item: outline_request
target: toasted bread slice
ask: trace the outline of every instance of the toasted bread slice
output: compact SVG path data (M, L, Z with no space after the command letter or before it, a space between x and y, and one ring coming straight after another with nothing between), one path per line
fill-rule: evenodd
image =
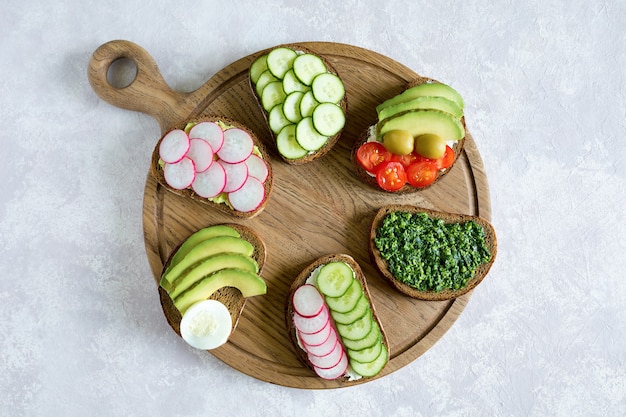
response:
M490 223L481 217L468 215L447 213L408 205L389 205L380 208L373 220L370 231L369 250L371 258L381 275L397 290L413 298L434 301L447 300L456 298L472 290L482 281L489 271L495 259L497 251L497 241L495 231ZM440 292L430 291L420 291L396 279L390 271L387 262L381 255L374 242L378 228L387 214L398 211L413 213L426 213L429 217L442 219L446 223L463 223L469 221L473 221L483 227L485 234L485 242L490 251L491 257L489 261L478 266L474 275L463 288L457 290L447 289Z
M346 254L331 254L320 257L300 272L291 285L285 310L285 314L286 326L290 340L292 341L295 351L299 360L309 368L313 369L305 351L300 346L297 335L297 330L294 325L293 318L295 312L292 300L294 292L302 285L305 284L315 269L331 262L339 261L344 262L350 266L355 273L355 277L361 284L365 295L369 301L373 317L379 327L382 338L382 342L385 346L390 355L389 347L389 343L382 324L376 311L367 283L367 281L359 264L350 256ZM350 380L345 375L341 380L346 383L355 382ZM358 381L362 382L363 378Z
M363 131L359 136L355 142L352 149L351 156L356 175L365 183L378 190L386 192L378 186L375 176L370 174L357 162L356 155L358 148L369 140L372 135L376 135L377 129L377 124L374 124ZM435 184L449 172L456 162L463 149L465 141L465 137L453 144L452 149L454 150L455 158L454 163L448 168L444 170L440 170L436 180L428 186L417 188L408 184L393 193L398 194L405 194L417 192L428 188ZM425 77L418 77L407 84L405 90L420 84L440 82L434 79ZM465 118L463 115L461 122L464 128L466 127L465 122Z
M246 302L246 298L242 296L240 291L232 287L223 287L215 292L210 298L217 300L224 304L229 311L233 322L233 326L232 331L235 331L237 324ZM252 257L257 263L259 267L258 275L261 275L266 258L266 248L264 243L260 236L252 229L243 225L232 223L226 223L225 225L231 227L237 231L241 237L252 244L254 248ZM165 290L161 286L157 286L163 311L167 321L174 331L180 336L180 324L182 317L180 312L175 306L173 301ZM172 251L162 270L166 270L180 244L177 248Z
M325 145L316 151L308 154L301 158L295 159L286 158L279 153L282 160L291 165L300 165L312 162L328 153L334 147L343 132L341 131L329 138ZM295 44L283 44L261 51L258 55L258 57L269 53L274 49L283 47L291 49L297 52L310 53L319 57L324 63L328 72L341 77L333 66L324 56L301 45ZM249 83L259 107L269 127L268 114L263 107L260 99L256 93L256 88L249 77ZM344 94L343 98L338 104L347 116L348 101L347 94ZM277 135L269 129L275 142Z
M217 203L202 197L197 194L190 188L180 190L170 187L165 180L164 175L164 171L159 161L159 146L164 137L161 138L155 147L152 156L151 170L152 174L163 187L175 194L189 198L203 203L216 209L239 218L252 218L261 213L265 207L269 199L272 189L272 183L273 179L271 162L267 150L261 141L254 132L242 123L226 117L218 116L210 116L197 119L185 121L169 130L178 129L184 129L189 123L212 122L221 122L226 125L235 127L244 130L252 137L254 144L259 150L268 169L268 177L264 183L265 193L265 197L263 201L257 208L252 211L246 212L241 212L233 209L225 203Z

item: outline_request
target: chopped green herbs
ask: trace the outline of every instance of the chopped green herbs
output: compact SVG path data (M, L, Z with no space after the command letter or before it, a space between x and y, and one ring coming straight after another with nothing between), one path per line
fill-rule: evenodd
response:
M457 290L463 288L474 275L478 266L490 260L491 255L485 241L485 232L482 226L473 221L468 221L461 223L446 223L440 219L430 217L425 213L411 213L398 211L389 213L383 220L377 230L374 242L381 255L387 262L390 271L396 279L418 290L440 292L446 289Z

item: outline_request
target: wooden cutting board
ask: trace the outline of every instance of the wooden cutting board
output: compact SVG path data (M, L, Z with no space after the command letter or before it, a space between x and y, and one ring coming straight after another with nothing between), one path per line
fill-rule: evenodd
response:
M164 132L184 120L209 115L226 116L242 122L255 131L269 149L274 172L274 187L265 211L251 220L238 219L167 191L148 173L144 192L143 223L147 255L156 284L160 276L163 263L177 245L196 230L213 224L233 222L244 224L254 229L266 242L267 260L262 275L269 287L266 295L249 299L235 331L227 344L210 353L237 370L261 380L290 387L314 389L344 387L345 383L321 380L298 361L286 331L284 313L289 285L302 269L319 257L331 253L347 253L360 263L367 278L375 305L390 342L391 360L378 378L386 376L412 362L435 344L461 314L471 294L450 301L428 302L409 298L395 291L379 276L369 259L367 241L371 222L379 207L386 204L410 204L442 211L475 215L490 220L490 202L487 180L476 144L468 131L464 150L448 175L432 187L411 195L395 195L376 190L361 183L353 171L350 160L351 147L361 132L376 121L375 105L402 91L406 83L418 75L412 70L383 55L351 45L320 42L300 44L327 58L343 78L348 98L347 124L341 139L330 153L314 163L301 166L288 165L280 160L263 117L248 82L248 69L253 60L265 51L254 53L225 67L194 92L180 93L172 90L163 79L155 62L142 47L127 41L112 41L101 46L93 53L88 73L92 88L103 99L114 106L146 113L154 117ZM137 76L126 88L114 88L106 77L111 64L121 58L130 59L137 66ZM137 158L150 159L150 153ZM153 295L158 298L157 284ZM473 121L467 120L469 130Z

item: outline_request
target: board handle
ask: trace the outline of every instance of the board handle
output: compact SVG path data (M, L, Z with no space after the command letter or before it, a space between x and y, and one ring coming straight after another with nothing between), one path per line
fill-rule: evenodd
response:
M193 109L194 103L187 101L187 94L175 92L164 80L157 65L151 56L143 48L132 42L124 40L113 40L102 45L95 50L90 60L88 68L88 79L93 90L100 98L112 105L129 110L138 111L152 116L157 120L163 132L177 122L186 118ZM109 79L109 70L112 64L121 59L129 59L136 67L136 73L134 78L127 86L119 87L112 85Z

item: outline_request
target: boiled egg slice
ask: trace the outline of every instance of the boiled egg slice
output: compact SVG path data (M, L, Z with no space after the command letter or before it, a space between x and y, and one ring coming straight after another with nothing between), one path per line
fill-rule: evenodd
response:
M216 300L204 300L196 303L187 309L182 318L180 325L181 336L188 344L197 349L208 350L216 348L224 344L228 339L232 330L232 320L229 312L226 306L222 303Z

